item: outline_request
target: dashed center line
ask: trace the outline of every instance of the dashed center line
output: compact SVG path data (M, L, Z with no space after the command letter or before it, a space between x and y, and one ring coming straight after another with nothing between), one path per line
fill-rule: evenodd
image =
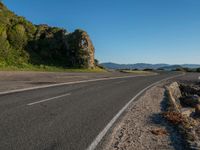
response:
M65 94L54 97L42 100L31 103L27 104L29 106L41 103L52 100L56 99L67 96L71 95L71 93L66 93L68 94Z

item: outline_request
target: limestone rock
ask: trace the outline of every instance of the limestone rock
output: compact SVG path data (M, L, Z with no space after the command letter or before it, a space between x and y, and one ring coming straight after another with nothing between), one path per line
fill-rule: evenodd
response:
M168 85L168 89L171 93L174 99L177 100L182 96L181 93L180 89L179 88L179 84L177 82L173 82L172 85L171 83L169 87Z

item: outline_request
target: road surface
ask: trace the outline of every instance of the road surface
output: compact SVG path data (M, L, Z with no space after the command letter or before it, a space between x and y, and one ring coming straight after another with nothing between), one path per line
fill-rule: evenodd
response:
M89 82L72 84L33 90L3 95L0 95L0 150L83 150L88 148L97 136L120 110L136 95L142 90L156 82L179 74L170 72L154 76L147 76L123 78Z

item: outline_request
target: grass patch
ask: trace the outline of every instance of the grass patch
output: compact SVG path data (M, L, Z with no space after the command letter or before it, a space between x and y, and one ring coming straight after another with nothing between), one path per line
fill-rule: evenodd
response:
M67 68L51 66L42 65L36 66L38 65L24 64L23 64L19 66L15 66L3 64L0 63L0 71L34 71L51 72L87 72L91 73L89 72L97 73L106 72L106 70L102 69L97 67L93 69L89 69L73 68Z
M127 73L141 74L152 74L154 72L149 71L135 70L120 70L120 72Z

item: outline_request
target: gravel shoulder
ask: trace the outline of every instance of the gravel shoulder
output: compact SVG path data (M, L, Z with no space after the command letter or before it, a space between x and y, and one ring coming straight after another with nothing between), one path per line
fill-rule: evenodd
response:
M99 149L108 150L165 150L180 150L184 149L184 144L180 136L174 128L168 124L161 114L162 110L164 110L167 104L166 103L165 97L164 82L162 84L155 86L147 91L144 95L131 105L125 114L119 122L113 128L110 134L106 136L104 140Z
M19 71L0 71L0 92L19 89L32 87L37 86L47 85L61 83L67 82L80 81L84 80L102 78L117 77L135 75L141 75L143 74L125 73L115 72L95 73L77 73L53 72L45 72Z

